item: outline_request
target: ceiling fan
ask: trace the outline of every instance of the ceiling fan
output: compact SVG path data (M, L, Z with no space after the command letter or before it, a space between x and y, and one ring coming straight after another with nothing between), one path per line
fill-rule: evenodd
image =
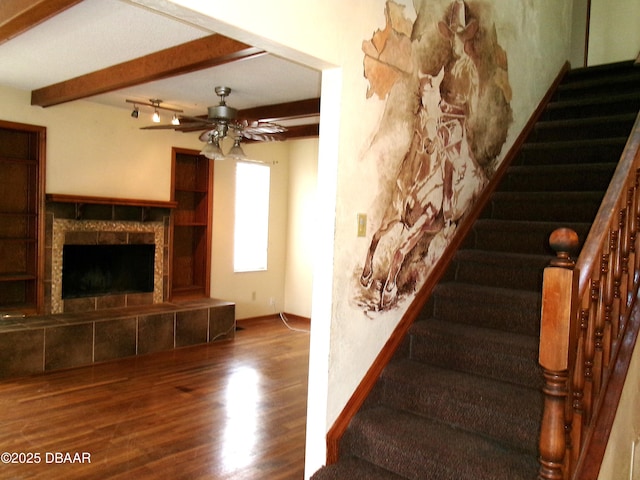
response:
M206 145L201 153L209 158L218 159L224 157L219 147L219 141L232 133L234 139L234 144L228 156L234 157L233 152L239 150L241 153L240 142L244 139L256 141L263 141L284 140L287 129L280 125L274 123L262 121L255 121L244 119L238 119L238 110L227 105L225 99L231 92L231 88L223 86L215 87L215 93L221 98L218 105L208 107L208 116L180 116L180 124L160 125L141 127L148 130L157 129L172 129L185 132L205 130L199 137Z

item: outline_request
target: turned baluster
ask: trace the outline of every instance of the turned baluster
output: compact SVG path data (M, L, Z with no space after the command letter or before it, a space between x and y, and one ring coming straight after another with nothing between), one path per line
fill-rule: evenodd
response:
M640 270L640 249L638 243L640 240L640 236L637 231L640 227L640 169L636 169L636 173L634 203L634 207L631 213L632 219L633 242L631 244L631 248L633 252L634 262L630 265L633 265L633 271L631 272L632 282L630 290L633 292L638 284L638 273Z
M606 298L608 271L609 253L602 253L599 268L600 275L599 284L596 314L595 319L594 344L595 350L592 369L593 393L596 398L598 396L601 388L603 371L603 350L607 311Z
M623 290L622 286L623 282L624 260L625 255L624 250L625 239L627 235L626 228L626 202L625 208L621 208L619 212L618 231L615 248L615 257L613 265L614 289L614 294L611 317L612 338L613 344L617 343L620 330L620 319L621 315L624 311L623 303Z
M583 410L586 422L590 421L593 409L594 387L594 376L595 338L596 318L598 310L598 306L600 282L598 278L591 278L587 298L588 311L587 324L584 347L584 377L585 381L583 403Z
M585 339L587 330L588 311L581 307L579 317L579 329L577 333L577 342L575 360L573 365L572 384L572 412L570 428L571 442L572 447L571 454L571 466L573 467L577 462L580 452L582 441L584 410L585 367L584 352Z
M608 247L608 252L606 256L606 260L602 260L607 264L602 266L606 269L606 280L604 284L603 298L604 308L604 322L602 325L602 346L602 360L603 370L608 367L611 354L611 347L614 337L612 332L615 312L615 266L617 253L618 231L610 229Z
M563 480L565 471L565 456L567 447L566 426L566 411L569 388L568 383L569 356L572 319L572 299L575 282L575 265L568 253L578 248L578 235L570 229L558 229L551 234L549 243L558 254L544 271L543 282L540 336L539 362L543 369L545 383L543 388L544 398L544 406L540 437L540 467L538 476L539 480Z
M620 248L620 265L621 269L620 284L620 314L618 328L618 335L623 327L622 323L627 314L629 305L629 264L631 256L631 248L632 236L631 225L633 198L633 188L629 188L627 192L624 219L624 234L621 239Z

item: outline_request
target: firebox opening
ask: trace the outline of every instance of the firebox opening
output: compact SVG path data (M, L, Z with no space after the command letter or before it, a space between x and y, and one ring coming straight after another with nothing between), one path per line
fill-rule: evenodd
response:
M66 299L128 293L137 293L152 292L154 287L154 267L155 245L149 244L121 245L77 245L69 244L63 246L62 273L62 298Z

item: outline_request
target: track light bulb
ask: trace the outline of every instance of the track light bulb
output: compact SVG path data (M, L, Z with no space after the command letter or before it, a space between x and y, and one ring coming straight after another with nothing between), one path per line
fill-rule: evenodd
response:
M152 115L152 120L154 123L158 123L160 122L160 118L159 114L157 110L155 110L153 116Z

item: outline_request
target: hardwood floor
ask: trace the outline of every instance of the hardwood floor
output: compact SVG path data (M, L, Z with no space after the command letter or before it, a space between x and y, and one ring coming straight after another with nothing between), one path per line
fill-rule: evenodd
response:
M115 479L245 479L303 479L309 334L290 330L276 317L237 322L241 328L233 340L43 375L0 382L0 452L23 452L14 460L40 463L4 463L0 464L0 478L21 479ZM308 323L290 320L291 327L308 328ZM74 463L55 463L63 460L78 461Z

